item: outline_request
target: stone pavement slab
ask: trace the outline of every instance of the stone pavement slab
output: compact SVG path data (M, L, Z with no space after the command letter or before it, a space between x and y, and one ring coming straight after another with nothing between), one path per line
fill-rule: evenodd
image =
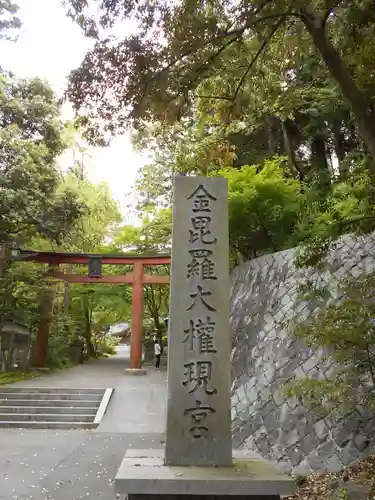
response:
M163 447L166 401L166 372L157 372L151 367L147 368L148 374L142 377L130 377L123 374L129 362L129 351L126 346L119 346L117 355L111 358L90 361L82 365L11 385L11 387L72 388L115 388L106 414L96 431L78 430L73 431L4 429L0 429L0 500L76 500L90 498L101 500L112 500L116 498L114 488L114 477L127 450L131 448L143 449Z
M126 346L119 346L117 354L113 357L90 360L81 365L47 374L37 378L15 383L10 386L14 387L34 387L57 388L103 388L120 386L125 382L123 373L129 362L129 352Z
M107 412L104 416L97 430L99 432L150 433L164 433L165 429L166 415L167 388L166 381L166 374L162 372L152 372L147 375L140 377L124 377L128 382L116 387L108 407Z
M144 449L150 448L159 449L163 446L163 438L157 434L114 434L89 431L70 431L0 430L0 500L75 500L87 498L94 498L98 500L111 500L115 499L114 478L126 451L131 448Z

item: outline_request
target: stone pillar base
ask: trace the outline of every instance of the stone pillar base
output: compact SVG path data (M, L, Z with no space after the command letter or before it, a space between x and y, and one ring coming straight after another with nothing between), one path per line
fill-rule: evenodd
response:
M280 496L269 496L235 495L237 496L229 495L165 495L150 495L128 494L128 500L280 500Z
M125 375L134 375L132 376L146 375L147 373L148 372L144 369L140 369L126 368L124 372Z
M265 461L256 454L248 451L233 451L233 465L221 467L168 466L164 465L164 450L128 450L117 473L115 480L116 493L120 495L128 495L128 500L278 500L283 496L288 496L294 494L296 487L295 482L288 476Z

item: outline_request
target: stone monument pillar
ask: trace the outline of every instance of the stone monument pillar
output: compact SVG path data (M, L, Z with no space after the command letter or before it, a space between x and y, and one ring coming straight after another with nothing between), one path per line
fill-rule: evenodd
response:
M129 500L194 499L252 499L275 500L294 491L293 481L253 453L243 452L232 452L230 408L230 359L231 343L229 323L229 294L228 195L227 180L220 178L176 177L174 186L171 281L168 350L168 397L165 453L158 450L128 450L116 477L116 491L128 495Z
M184 465L207 466L230 465L232 460L230 397L230 358L231 344L229 330L228 214L228 192L226 180L220 178L204 179L196 177L177 177L175 183L173 214L173 226L168 365L168 398L165 465Z

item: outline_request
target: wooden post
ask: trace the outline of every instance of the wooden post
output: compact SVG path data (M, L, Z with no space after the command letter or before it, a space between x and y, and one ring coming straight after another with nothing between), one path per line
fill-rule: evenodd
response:
M69 311L70 288L70 282L68 281L66 281L64 287L64 306L63 310L65 315L67 315ZM69 264L68 267L68 273L71 274L72 274L73 267L72 264Z
M143 262L134 262L133 276L132 297L132 318L131 339L130 362L130 369L141 369L142 363L142 327L143 305Z
M33 360L33 366L41 368L45 366L46 357L47 357L49 333L50 331L50 326L53 320L54 303L56 294L56 291L54 283L49 283L43 288L40 299L40 318L36 338L36 342Z

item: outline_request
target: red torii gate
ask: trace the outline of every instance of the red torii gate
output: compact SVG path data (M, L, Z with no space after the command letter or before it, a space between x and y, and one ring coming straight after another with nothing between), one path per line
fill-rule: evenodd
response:
M127 283L132 285L132 318L130 364L131 369L141 369L142 363L142 327L143 305L143 285L148 284L169 284L169 276L148 275L144 273L144 266L169 265L171 260L170 255L152 255L154 256L127 254L94 254L72 253L39 252L20 250L20 260L49 264L50 268L46 275L52 277L72 283L105 283L120 284ZM89 265L90 261L94 261L110 265L133 265L133 272L123 275L94 276L90 275L82 275L67 273L58 270L59 264L85 264ZM36 356L43 364L46 356L46 346L44 346L46 335L45 329L40 322L37 334L36 345L36 351L40 351ZM49 329L49 323L45 326Z

